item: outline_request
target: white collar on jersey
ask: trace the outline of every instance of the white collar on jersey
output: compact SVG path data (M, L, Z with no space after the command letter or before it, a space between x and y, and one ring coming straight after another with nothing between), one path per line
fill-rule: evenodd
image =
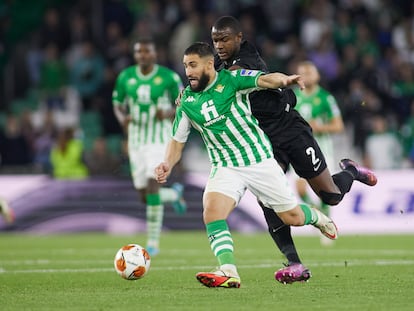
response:
M148 80L152 78L156 73L158 70L158 66L159 65L155 64L152 71L148 74L144 75L144 73L143 75L141 69L139 65L136 66L136 72L138 77L143 80Z

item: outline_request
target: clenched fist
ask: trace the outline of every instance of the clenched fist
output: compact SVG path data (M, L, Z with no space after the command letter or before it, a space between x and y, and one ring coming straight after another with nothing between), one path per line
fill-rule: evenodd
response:
M171 170L168 164L164 162L161 162L155 169L155 178L158 183L166 183L167 181L167 179L170 174Z

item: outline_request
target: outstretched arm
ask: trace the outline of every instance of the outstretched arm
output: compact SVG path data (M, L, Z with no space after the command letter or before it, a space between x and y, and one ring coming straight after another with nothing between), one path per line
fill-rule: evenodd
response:
M302 80L300 75L284 75L286 74L275 72L277 73L271 73L262 75L258 78L257 82L257 86L262 87L260 88L276 89L280 87L284 87L295 84L299 85L299 86L302 91L305 87L303 80Z
M169 143L166 151L165 158L164 162L160 163L155 169L155 177L158 183L166 183L169 175L170 175L173 168L176 164L181 158L183 149L185 144L172 139Z

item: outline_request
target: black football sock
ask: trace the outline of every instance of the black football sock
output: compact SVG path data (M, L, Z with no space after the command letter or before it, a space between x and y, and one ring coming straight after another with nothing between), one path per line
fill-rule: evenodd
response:
M278 216L275 211L269 208L264 207L261 203L259 203L263 210L268 227L269 232L271 236L275 243L288 260L288 264L295 263L301 263L301 262L291 235L291 230L290 226L284 224L282 220Z
M332 178L334 182L337 186L341 192L341 194L344 194L350 191L352 185L354 180L355 179L354 174L347 170L345 170L333 175Z

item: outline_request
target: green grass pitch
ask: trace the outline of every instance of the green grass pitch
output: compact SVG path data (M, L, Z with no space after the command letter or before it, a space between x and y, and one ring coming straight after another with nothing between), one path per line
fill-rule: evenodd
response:
M204 232L163 232L160 254L152 259L150 272L144 278L136 281L122 280L113 269L113 259L118 248L129 243L145 244L145 235L129 236L114 236L103 234L85 234L38 236L0 234L0 310L159 310L318 310L410 310L414 310L414 235L364 236L341 236L333 246L321 247L317 236L295 238L302 260L311 270L313 275L309 282L283 285L274 280L274 271L281 267L284 260L267 234L261 233L245 235L233 232L236 259L242 281L240 289L206 288L199 284L195 278L196 272L212 270L217 264L211 252Z

